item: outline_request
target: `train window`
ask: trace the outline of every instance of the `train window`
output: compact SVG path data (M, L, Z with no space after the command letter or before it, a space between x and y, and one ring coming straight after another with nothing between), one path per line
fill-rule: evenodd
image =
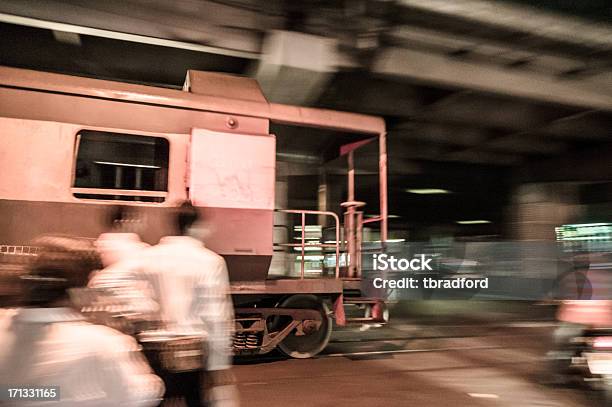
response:
M94 199L149 202L163 202L167 194L169 151L169 142L165 138L85 130L81 130L77 136L77 148L74 179L72 191L75 197L85 199Z

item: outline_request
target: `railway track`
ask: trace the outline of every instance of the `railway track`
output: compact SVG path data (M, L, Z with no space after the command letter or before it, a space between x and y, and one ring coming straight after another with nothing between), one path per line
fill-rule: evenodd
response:
M499 332L492 332L486 335L481 334L459 335L444 335L417 337L409 336L401 337L371 338L339 339L331 339L327 350L313 357L313 359L320 359L340 357L362 357L382 355L424 353L462 351L513 349L525 347L515 341L516 339L523 338L545 337L548 335L541 333L499 334ZM441 341L484 338L490 338L495 337L496 344L486 345L455 345L440 343L425 347L421 341ZM254 364L286 360L285 356L274 354L248 357L236 357L236 364ZM337 351L334 349L344 345L354 345L367 344L369 349L350 349ZM395 349L381 349L388 345L394 346L393 342L403 342L401 348ZM503 344L509 342L515 344ZM410 347L411 343L416 346Z

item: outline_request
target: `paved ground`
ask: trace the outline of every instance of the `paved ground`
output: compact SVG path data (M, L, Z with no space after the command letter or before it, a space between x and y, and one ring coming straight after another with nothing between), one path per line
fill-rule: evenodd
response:
M596 406L593 395L576 389L547 387L538 383L544 369L543 357L548 347L550 333L554 327L551 323L526 321L510 323L465 324L455 325L412 324L401 320L389 327L361 332L355 329L336 332L324 355L310 360L286 360L271 356L254 360L240 360L235 368L243 405L251 407L292 406L483 406Z

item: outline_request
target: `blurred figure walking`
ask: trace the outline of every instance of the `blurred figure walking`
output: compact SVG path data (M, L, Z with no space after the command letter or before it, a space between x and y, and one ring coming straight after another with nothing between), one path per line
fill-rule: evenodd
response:
M201 224L198 210L189 203L183 203L177 210L175 218L178 235L163 237L158 245L145 249L136 257L117 263L101 272L100 281L104 282L103 288L125 292L128 285L141 293L146 292L151 301L137 301L134 306L135 310L143 313L143 318L159 321L159 330L141 333L140 338L152 367L164 380L167 389L166 398L183 397L189 406L209 405L214 406L237 406L237 396L230 371L231 363L231 340L234 326L232 301L229 292L229 280L226 264L223 258L207 248L197 238ZM189 338L200 337L204 344L202 362L200 369L187 362L190 367L182 369L180 361L168 362L169 349L180 350L181 346L191 347ZM138 304L155 304L147 309ZM139 293L135 292L130 296L138 299ZM149 286L143 291L142 282ZM190 353L178 351L175 355Z
M142 226L142 222L136 214L135 209L124 205L115 205L110 208L106 221L106 227L108 231L100 235L95 244L102 260L103 266L107 267L119 261L124 260L138 253L140 250L149 246L141 240L138 232Z
M102 262L102 267L107 268L119 262L128 260L137 257L142 250L150 246L141 240L139 233L144 226L136 212L136 208L124 205L112 205L106 214L105 223L106 232L102 233L94 243ZM119 276L98 271L91 276L89 286L99 288L109 288L108 293L112 294L118 305L129 303L133 309L137 304L139 310L150 307L148 297L144 293L146 286L136 286L133 280L122 283L116 280ZM134 329L129 326L133 323L138 323L127 318L115 318L111 312L102 317L89 315L90 318L95 318L96 322L118 328L112 321L130 321L126 326L131 328L123 331L132 335ZM130 287L124 290L120 287Z
M6 312L0 316L0 383L14 387L33 386L59 386L60 400L53 404L63 406L154 406L159 403L164 389L162 381L152 373L135 340L110 328L86 322L84 317L70 305L69 290L85 286L90 272L100 266L100 260L90 242L82 239L49 236L37 239L33 244L41 248L35 262L23 279L26 286L28 307ZM33 401L18 401L19 406L41 403Z

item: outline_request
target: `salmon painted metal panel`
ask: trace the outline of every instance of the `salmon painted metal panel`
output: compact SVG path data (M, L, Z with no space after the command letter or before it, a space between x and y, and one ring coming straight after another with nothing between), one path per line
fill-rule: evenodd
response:
M231 281L242 281L265 280L272 256L272 232L273 212L266 210L215 208L199 208L205 221L206 232L203 237L207 247L223 256L227 261ZM81 200L77 202L62 202L11 200L0 197L0 244L27 245L37 236L50 233L60 233L90 238L95 238L107 230L104 221L107 215L108 205L98 200ZM138 212L144 226L138 231L142 239L149 244L156 244L162 236L176 233L172 223L172 208L154 204L138 203Z
M0 199L12 199L48 201L48 200L65 201L70 200L71 165L73 158L76 128L55 123L0 118L1 137L0 162L3 175L0 179Z
M213 207L262 209L274 210L275 169L275 138L271 136L259 136L223 133L200 129L194 129L191 136L190 153L190 187L189 191L191 200L196 206Z
M243 76L224 73L213 72L193 70L188 70L184 85L182 90L197 94L240 100L246 100L268 103L256 79Z
M185 172L185 160L189 134L166 134L131 131L114 128L87 126L46 121L16 119L0 117L0 162L2 173L12 175L0 177L0 199L53 202L92 202L74 197L71 189L74 170L74 158L77 133L84 129L162 137L166 138L170 144L168 184L168 195L164 203L160 204L139 203L139 205L172 206L178 201L186 199Z
M254 134L269 134L269 121L265 119L240 116L230 116L226 114L173 107L133 103L115 99L102 99L85 96L47 92L35 89L21 89L3 88L0 84L0 116L7 117L80 124L84 126L107 127L127 130L166 133L190 134L192 128L204 128L221 131ZM233 128L229 128L227 123L230 118L234 118L238 124ZM190 93L184 92L185 97Z
M191 109L267 119L282 123L350 131L377 135L385 131L385 121L379 117L352 113L285 105L247 100L241 100L195 94L177 90L64 75L40 72L16 68L0 67L0 86L34 89L95 97L103 99L112 99L152 105L181 107Z

